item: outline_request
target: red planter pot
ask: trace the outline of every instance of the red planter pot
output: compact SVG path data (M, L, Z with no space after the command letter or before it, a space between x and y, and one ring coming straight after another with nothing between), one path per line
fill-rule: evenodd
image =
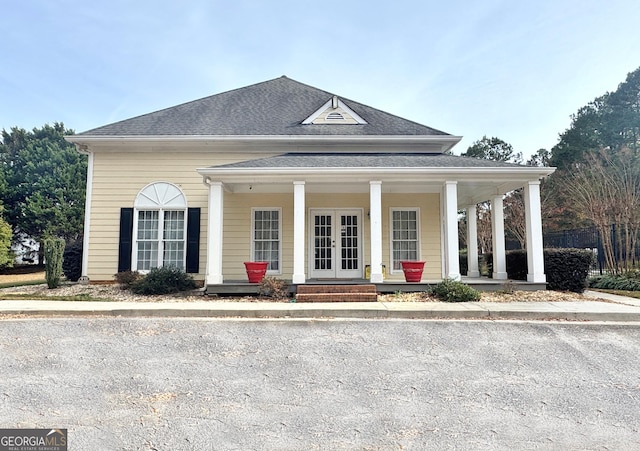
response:
M421 282L425 261L402 261L401 263L402 267L405 277L406 282Z
M244 263L249 281L249 283L260 283L264 277L267 270L268 262L244 262Z

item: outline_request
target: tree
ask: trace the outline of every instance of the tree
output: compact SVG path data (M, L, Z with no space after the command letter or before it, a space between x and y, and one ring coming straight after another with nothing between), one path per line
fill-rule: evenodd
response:
M629 73L625 81L619 85L616 91L604 94L578 110L576 114L572 116L572 122L569 128L561 135L558 143L552 150L551 165L563 170L571 168L574 163L582 161L584 153L596 153L601 149L608 149L615 153L623 149L628 149L635 153L640 151L640 67L633 72Z
M474 142L462 156L472 157L510 163L521 164L523 160L520 152L516 153L510 144L496 137L489 138L485 135L482 139ZM519 241L523 247L526 234L526 227L524 213L524 204L521 192L516 191L507 194L504 200L505 214L505 231L510 237ZM485 202L478 205L477 212L477 232L481 253L488 252L492 249L492 240L491 211L489 202ZM542 157L544 148L538 151Z
M550 165L551 153L547 150L543 148L534 153L526 163L527 166L544 167L549 167Z
M30 132L17 128L12 128L9 133L3 129L0 147L0 161L6 180L6 188L2 194L6 212L5 217L13 228L14 236L25 234L39 241L47 237L57 237L74 241L82 232L87 164L86 157L78 153L72 145L64 140L64 135L73 134L73 130L67 130L62 123L56 123L52 126L46 124L41 129L35 128Z
M522 163L522 153L515 153L512 146L504 141L496 137L489 138L485 135L482 139L476 141L468 148L466 152L461 154L463 156L471 157L490 160L520 164Z
M630 270L634 265L634 250L636 246L640 229L640 157L629 149L622 149L616 153L609 149L602 149L597 153L590 153L586 155L584 163L576 164L572 175L567 181L565 188L570 195L577 209L593 222L599 231L607 267L617 273ZM611 229L615 224L615 234Z
M12 267L15 257L11 250L12 236L12 230L10 225L0 216L0 269ZM3 209L0 204L0 214L2 213Z
M629 152L633 155L640 155L640 67L629 74L624 82L619 85L616 91L604 94L578 110L572 117L572 124L560 137L558 144L551 149L550 165L559 169L548 179L547 186L552 194L548 202L550 215L546 221L546 229L561 230L580 228L595 224L591 218L592 214L585 204L575 202L576 193L565 188L577 181L573 174L585 172L585 165L594 163L593 156L606 152L612 159L619 153ZM614 166L610 166L608 170L616 170ZM584 176L580 181L587 182ZM601 159L601 154L596 160Z

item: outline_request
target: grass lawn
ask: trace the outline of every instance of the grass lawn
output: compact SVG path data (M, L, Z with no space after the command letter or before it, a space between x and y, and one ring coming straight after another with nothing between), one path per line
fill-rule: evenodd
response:
M44 267L36 265L30 265L26 266L4 269L0 274L0 288L5 288L17 286L43 284L41 283L46 283Z
M593 291L606 293L623 296L635 298L640 299L640 291L634 291L618 290L600 289L590 288L589 290Z
M43 266L30 265L28 266L22 266L5 270L0 275L0 288L7 288L32 285L38 285L46 283L45 272ZM54 296L40 295L29 293L19 294L21 293L6 293L0 297L5 300L19 300L23 299L36 300L84 301L105 301L108 299L99 298L95 298L88 294L84 294L69 296Z

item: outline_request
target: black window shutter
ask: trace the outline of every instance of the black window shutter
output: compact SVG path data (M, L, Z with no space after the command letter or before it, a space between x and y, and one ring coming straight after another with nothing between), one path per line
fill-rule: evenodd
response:
M121 208L120 219L119 244L118 257L118 272L128 271L131 270L131 260L133 239L132 235L133 229L133 208Z
M199 273L199 261L200 239L200 224L201 208L188 208L187 215L187 237L186 260L186 273Z

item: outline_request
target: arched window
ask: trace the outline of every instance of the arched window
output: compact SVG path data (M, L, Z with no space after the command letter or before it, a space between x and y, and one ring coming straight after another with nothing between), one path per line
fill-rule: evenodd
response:
M186 221L187 203L183 192L175 185L165 182L155 182L142 189L137 196L134 204L135 216L133 234L134 240L132 265L134 270L147 271L153 268L165 266L173 266L181 269L185 269L186 247Z

